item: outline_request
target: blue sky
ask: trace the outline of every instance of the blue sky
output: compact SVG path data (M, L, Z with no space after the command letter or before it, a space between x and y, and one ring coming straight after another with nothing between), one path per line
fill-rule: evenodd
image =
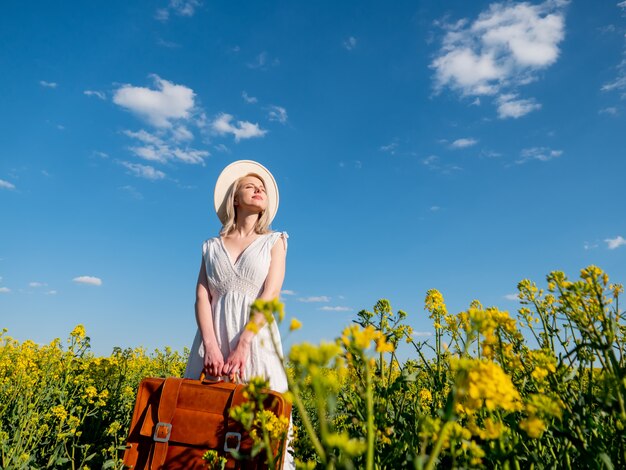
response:
M109 354L113 346L189 347L195 331L193 305L202 241L217 234L220 225L212 209L213 184L221 169L234 159L257 159L273 171L281 191L281 206L272 227L290 234L284 297L288 313L302 320L304 327L284 341L333 339L360 309L369 308L381 297L409 313L409 322L424 335L433 330L422 305L427 289L439 288L453 313L465 309L473 298L514 312L516 284L526 277L541 283L548 271L563 270L574 278L582 267L595 263L622 284L626 278L626 217L624 204L626 87L626 1L483 2L479 1L253 2L190 0L61 2L8 2L0 6L0 323L13 337L43 342L66 337L75 324L84 323L96 354Z

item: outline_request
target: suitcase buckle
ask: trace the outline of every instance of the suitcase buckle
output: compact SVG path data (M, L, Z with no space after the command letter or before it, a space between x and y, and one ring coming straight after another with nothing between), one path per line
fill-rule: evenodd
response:
M241 433L237 432L227 432L225 436L224 451L227 452L239 451L240 446L241 442ZM237 438L237 442L235 447L231 447L229 444L229 438Z
M169 423L162 422L158 422L155 427L154 435L153 436L153 440L157 442L161 442L165 443L169 441L172 427L173 426ZM164 427L167 431L165 436L161 438L158 434L161 427Z

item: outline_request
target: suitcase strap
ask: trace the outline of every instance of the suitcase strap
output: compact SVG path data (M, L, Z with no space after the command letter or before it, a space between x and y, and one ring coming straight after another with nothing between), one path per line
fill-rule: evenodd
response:
M162 468L166 458L169 440L172 426L171 422L175 411L181 385L184 379L173 377L165 379L159 402L158 411L158 422L155 426L153 438L154 442L151 461L150 470L158 470Z
M244 385L238 384L233 391L230 398L230 403L225 410L226 418L226 425L223 450L227 459L226 469L231 470L241 468L241 463L233 458L231 454L230 449L239 451L242 440L241 429L241 424L230 417L230 409L239 406L245 401L246 401L243 395Z

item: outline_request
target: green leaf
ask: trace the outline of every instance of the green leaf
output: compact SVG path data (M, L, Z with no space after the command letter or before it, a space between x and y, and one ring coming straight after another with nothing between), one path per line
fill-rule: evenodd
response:
M601 460L604 464L606 469L610 470L614 470L614 467L610 458L605 452L603 452L599 454L600 461Z

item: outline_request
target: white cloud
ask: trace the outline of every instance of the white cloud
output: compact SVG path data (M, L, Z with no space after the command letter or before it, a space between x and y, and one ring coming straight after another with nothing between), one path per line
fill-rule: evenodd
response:
M351 161L352 165L355 169L361 169L362 167L362 162L359 160L355 160ZM347 163L343 161L340 161L338 165L339 165L340 168L345 168L347 167Z
M151 89L143 87L137 87L130 85L124 85L115 91L113 98L114 103L129 110L145 119L153 125L160 128L171 128L174 120L190 118L194 105L195 94L192 89L182 85L177 85L152 74L157 89Z
M615 107L608 107L600 110L599 109L599 114L607 114L613 116L617 116L618 114L618 109Z
M136 176L147 179L152 180L159 180L165 178L165 173L152 167L152 166L122 161L121 164L127 168L130 172Z
M214 147L217 151L226 153L230 153L230 149L225 145L221 143L214 146Z
M207 151L188 148L183 149L175 145L177 140L189 140L194 138L191 133L185 126L180 126L172 129L172 143L167 142L157 135L141 130L136 132L128 130L122 131L125 135L142 143L144 145L132 146L129 148L133 154L142 159L155 162L163 163L167 161L179 161L190 164L203 164L205 158L211 154Z
M390 153L391 155L395 155L398 146L397 142L392 142L391 144L385 145L379 147L379 150L383 152Z
M525 163L529 161L534 160L545 162L559 157L563 154L563 150L553 150L549 148L545 147L534 147L521 150L520 158L515 163L521 164Z
M319 308L319 310L326 311L333 311L338 312L349 311L353 310L352 308L343 306L324 306Z
M132 197L137 200L143 200L144 198L143 196L134 186L130 185L126 185L119 188L120 189L126 192Z
M357 40L354 36L350 36L342 42L343 47L347 50L349 51L353 50L356 46L357 44Z
M433 334L432 332L424 331L414 331L412 334L413 337L429 337L433 336Z
M328 302L330 301L330 297L326 296L312 296L308 297L304 297L298 298L298 301L307 303L316 302Z
M518 293L512 293L510 294L503 295L506 300L514 301L518 301L519 299Z
M40 287L47 286L47 284L46 283L36 282L30 282L29 285L29 287Z
M568 0L548 0L536 5L525 2L514 3L506 2L492 4L473 21L462 19L453 24L443 25L446 31L441 48L430 65L434 72L435 90L440 93L445 87L457 91L463 96L497 95L507 89L515 88L529 83L537 79L537 72L554 64L558 58L560 51L559 46L565 35L564 8ZM526 109L535 102L527 103L518 103L519 109Z
M150 146L142 146L138 147L130 147L130 150L137 156L143 159L150 161L154 161L162 163L166 162L166 158L158 148Z
M489 158L498 158L502 156L502 154L498 152L492 150L482 149L480 153L480 157Z
M282 107L273 105L269 108L270 110L268 115L269 121L279 121L282 125L286 123L288 118L286 109Z
M601 89L603 91L611 91L619 89L623 89L626 88L626 67L622 67L625 69L619 72L622 74L614 80L602 86Z
M456 140L451 144L451 148L457 149L462 148L466 148L474 145L478 143L478 140L477 140L473 138L461 138Z
M194 137L190 130L189 132L187 127L181 125L176 127L172 130L172 138L176 141L188 141L193 140Z
M435 212L439 211L441 208L438 206L435 205L430 207L430 211Z
M6 189L11 190L15 189L15 185L7 181L0 179L0 189Z
M626 98L626 40L624 44L624 49L622 54L623 58L617 66L617 77L612 81L602 86L600 90L605 91L621 90L622 92L621 98ZM626 1L619 2L616 6L622 10L622 15L626 15ZM611 32L615 30L614 26L612 29L608 28ZM623 37L626 39L626 36Z
M621 246L626 245L626 239L625 239L621 236L617 236L616 238L610 239L606 239L604 240L607 244L608 249L613 250Z
M594 243L584 242L584 244L583 246L585 250L589 250L593 249L598 248L598 244Z
M255 97L249 96L246 91L243 91L242 93L242 97L245 102L249 104L254 104L258 102L258 99Z
M179 16L190 17L194 15L197 7L198 7L202 4L200 0L169 0L167 7L158 9L155 14L155 19L165 22L170 18L170 12L173 12Z
M98 91L89 90L85 90L83 93L87 96L95 96L100 99L103 100L107 99L106 98L106 96L104 92Z
M53 88L53 89L58 87L58 84L55 82L49 82L42 80L38 83L42 86L46 88Z
M423 159L422 162L424 165L429 166L433 166L439 159L440 158L436 155L429 155L429 156Z
M172 150L172 155L177 159L185 163L194 164L202 164L207 156L209 156L209 152L207 151L191 149L186 149L176 148Z
M436 155L430 155L422 159L422 163L431 171L436 171L447 175L458 171L462 171L462 168L457 165L451 164L444 164L440 163L440 158Z
M263 51L257 55L254 61L247 64L248 68L255 69L267 70L268 66L275 66L279 65L280 61L276 58L270 61L269 54L265 51Z
M160 8L162 9L157 9L154 16L156 20L164 22L168 20L170 15L168 9L166 8Z
M297 293L292 290L282 290L281 293L281 295L297 295L295 294Z
M73 281L80 284L84 284L98 286L102 285L102 280L99 278L91 276L80 276L74 278Z
M55 295L57 294L57 290L50 290L44 293L47 295Z
M498 115L500 119L513 118L519 118L535 110L541 109L541 104L536 103L534 99L516 99L518 94L508 93L499 96L496 100L498 107Z
M222 113L212 122L211 126L214 131L221 135L228 134L233 134L236 141L243 139L245 139L264 136L267 132L266 130L262 130L256 123L251 123L247 121L237 121L236 127L230 123L234 117L230 114Z
M0 293L9 293L12 291L9 288L5 287L0 287Z
M158 38L156 42L158 44L157 45L170 49L175 49L181 47L180 44L171 41L167 41L161 38Z
M146 144L157 145L163 145L163 140L157 136L146 131L142 129L142 130L136 132L128 130L124 130L123 133L127 136L138 140Z

